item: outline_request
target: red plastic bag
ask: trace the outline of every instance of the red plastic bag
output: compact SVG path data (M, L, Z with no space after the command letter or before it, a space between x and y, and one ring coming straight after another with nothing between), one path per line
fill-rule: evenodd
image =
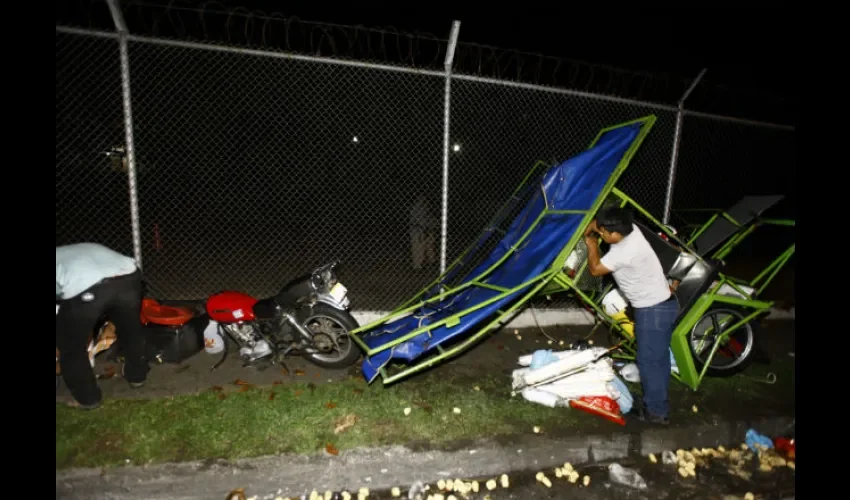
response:
M574 400L570 400L570 407L584 411L588 413L597 415L617 424L625 426L625 420L622 415L618 403L609 397L601 396L585 396Z
M786 459L795 460L795 439L780 438L774 439L774 446L777 451L785 455Z

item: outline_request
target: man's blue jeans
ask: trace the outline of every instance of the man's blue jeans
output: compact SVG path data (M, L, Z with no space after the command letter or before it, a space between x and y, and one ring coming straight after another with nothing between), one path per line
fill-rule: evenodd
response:
M664 302L646 308L634 308L635 322L635 335L637 343L637 361L644 397L644 404L647 412L652 415L665 418L669 416L668 388L671 375L670 346L674 321L678 315L678 302L675 296Z

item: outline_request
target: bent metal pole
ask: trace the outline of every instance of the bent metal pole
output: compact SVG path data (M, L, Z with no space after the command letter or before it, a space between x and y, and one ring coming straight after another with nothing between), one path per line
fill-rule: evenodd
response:
M663 224L669 224L671 212L673 190L678 160L684 110L684 102L699 82L707 70L707 68L703 68L685 92L682 97L678 102L678 106L676 114L676 120L671 161L669 169L667 187L665 197L664 211L662 219Z

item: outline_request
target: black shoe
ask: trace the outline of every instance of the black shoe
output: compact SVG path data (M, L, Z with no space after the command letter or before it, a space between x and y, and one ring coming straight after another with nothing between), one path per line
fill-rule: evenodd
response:
M128 380L130 387L134 389L138 389L144 386L145 385L145 381L137 382L132 382ZM122 364L122 374L121 372L122 377L126 379L127 381L125 374L124 376L125 365Z
M670 424L669 417L663 417L651 414L641 407L637 412L637 417L639 421L647 423L666 426Z

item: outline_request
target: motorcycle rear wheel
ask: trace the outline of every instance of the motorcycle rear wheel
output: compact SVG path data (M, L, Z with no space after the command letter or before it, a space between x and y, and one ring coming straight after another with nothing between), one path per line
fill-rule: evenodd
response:
M321 333L334 336L340 352L336 354L309 353L304 355L305 359L318 366L326 368L337 369L346 368L355 364L360 357L361 353L360 349L348 333L359 326L355 318L349 313L324 304L319 304L297 315L299 320L306 329L314 334Z

